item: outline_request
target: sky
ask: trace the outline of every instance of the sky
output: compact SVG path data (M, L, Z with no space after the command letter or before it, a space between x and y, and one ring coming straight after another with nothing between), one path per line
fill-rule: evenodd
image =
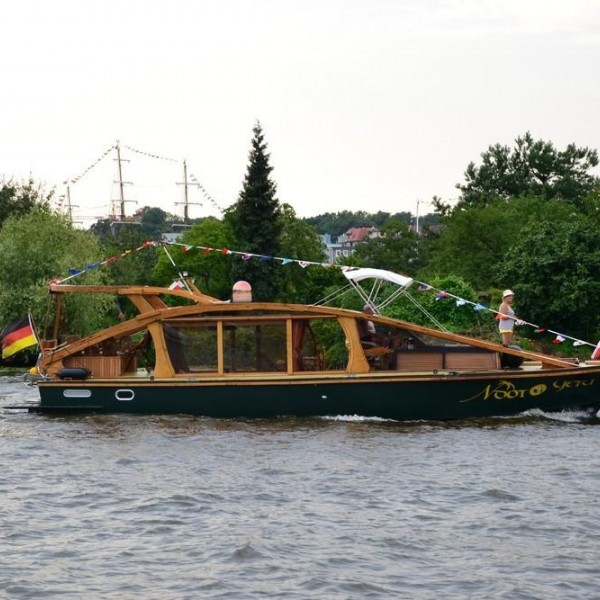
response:
M3 5L0 63L3 84L0 101L0 178L21 180L32 177L58 197L65 194L67 180L75 217L82 225L109 214L118 195L115 144L120 144L127 214L147 204L182 215L183 161L206 192L190 187L191 217L211 215L235 202L243 184L254 124L260 120L269 149L279 201L289 203L300 217L347 210L429 212L433 195L452 202L467 165L494 143L510 145L527 131L561 149L570 143L600 150L600 2L593 0L107 0L101 2L20 0Z

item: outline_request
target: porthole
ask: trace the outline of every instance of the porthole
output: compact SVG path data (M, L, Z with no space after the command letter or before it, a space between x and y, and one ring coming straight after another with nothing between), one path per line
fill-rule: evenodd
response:
M134 399L135 395L134 391L131 389L119 389L115 391L115 398L120 401L130 401Z

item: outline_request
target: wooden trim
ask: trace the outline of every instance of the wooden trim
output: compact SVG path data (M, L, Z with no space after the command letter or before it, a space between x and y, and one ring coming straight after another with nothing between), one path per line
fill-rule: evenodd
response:
M224 375L224 332L223 323L220 319L217 323L217 371L218 375Z
M288 318L286 321L286 348L287 368L287 372L290 376L294 371L294 361L293 338L293 334L292 319Z
M156 360L154 371L154 376L160 378L175 377L175 371L172 364L167 349L161 320L158 322L151 323L147 326L154 343Z
M352 317L340 316L338 320L345 334L349 352L348 363L346 367L346 372L359 373L366 373L370 371L370 366L365 355L362 347L358 330L356 323L356 319Z

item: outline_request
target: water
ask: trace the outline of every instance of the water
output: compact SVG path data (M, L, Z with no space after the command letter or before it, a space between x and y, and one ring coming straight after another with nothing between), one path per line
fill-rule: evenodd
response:
M182 416L97 416L53 417L0 410L0 598L229 599L261 598L420 599L461 598L553 599L600 598L598 570L600 555L600 427L578 414L545 415L538 413L517 418L453 423L398 423L349 417L327 419L219 420ZM18 378L0 378L0 406L34 398L37 390L23 387Z

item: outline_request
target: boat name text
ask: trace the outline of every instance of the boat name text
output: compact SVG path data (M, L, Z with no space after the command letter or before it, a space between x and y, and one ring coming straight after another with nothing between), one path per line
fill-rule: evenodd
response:
M548 390L548 385L544 383L538 383L530 387L523 388L519 388L512 382L506 380L502 380L495 384L489 384L480 392L474 396L461 401L461 403L470 402L476 400L513 400L539 396ZM572 380L554 380L551 385L556 394L568 389L592 386L594 383L594 379L589 380L585 379L576 379Z

